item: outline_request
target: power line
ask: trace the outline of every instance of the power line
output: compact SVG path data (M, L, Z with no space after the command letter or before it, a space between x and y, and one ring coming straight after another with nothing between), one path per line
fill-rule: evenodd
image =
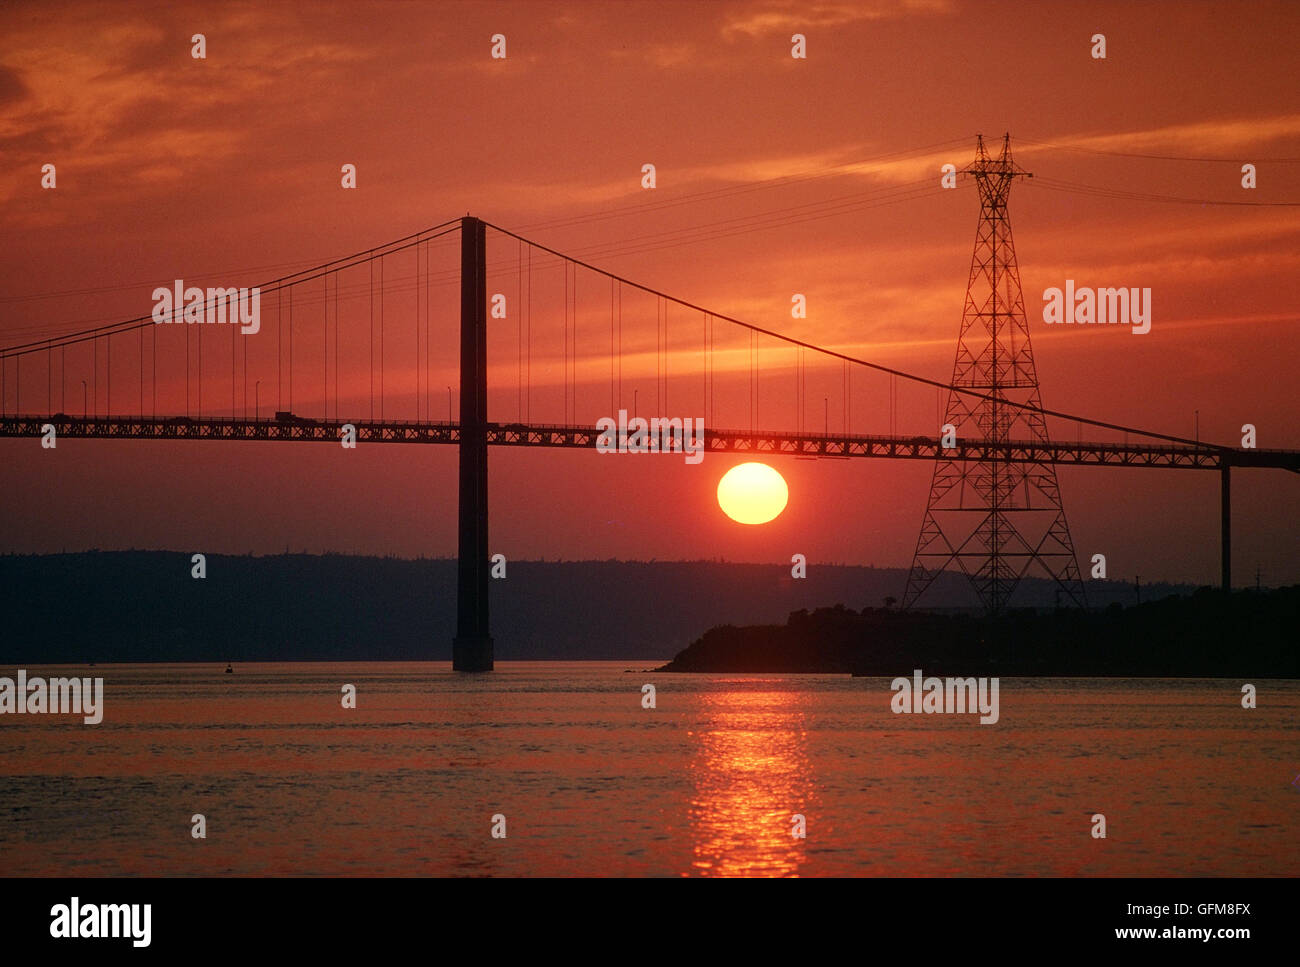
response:
M1300 157L1284 158L1248 158L1244 156L1237 158L1218 158L1149 154L1132 152L1110 151L1106 150L1032 139L1021 136L1016 141L1020 143L1103 156L1122 157L1152 160L1212 163L1240 164L1246 160L1256 163L1300 163Z
M364 261L363 256L373 259L375 252L381 252L379 257L409 248L411 239L427 241L458 230L460 219L453 219L378 247L362 251L268 281L258 287L264 292L272 292L288 286L320 278L329 271L352 267ZM126 331L138 323L152 323L152 314L80 331L74 334L89 336L93 333L103 333L108 330ZM0 352L9 355L33 345L44 344L44 339L36 342L3 347ZM428 233L436 232L450 225L454 227L425 238ZM174 307L174 314L179 314L179 307Z
M427 237L420 233L375 249L365 251L262 284L259 288L264 295L321 278L325 275L364 264L459 230L459 218L445 224L456 222L455 226ZM70 345L147 326L156 325L151 314L70 333L66 336L53 339L54 345ZM21 356L33 351L31 347L44 347L49 338L0 348L0 356ZM180 310L174 307L173 314L178 315ZM415 242L406 241L415 237ZM315 300L308 300L311 305Z
M9 304L21 302L79 295L95 295L109 292L130 290L159 285L173 280L153 279L127 283L78 289L56 290L17 296L0 296L0 304ZM246 267L220 272L215 271L192 276L193 279L207 279L228 278L253 272L271 270L294 266L302 266L306 269L311 267L313 260L294 260L285 262Z
M1145 201L1181 204L1246 207L1300 207L1300 202L1278 202L1234 201L1190 198L1107 188L1046 177L1039 177L1025 183L1029 187L1124 200Z
M904 158L929 152L939 148L967 143L969 139L964 137L832 165L825 169L809 169L804 171L743 184L712 189L680 195L668 200L639 203L599 212L520 225L520 231L532 231L544 228L566 227L686 205L692 205L709 200L848 174L855 168L892 159Z
M571 226L640 214L726 197L850 174L855 167L920 155L937 149L966 143L969 139L962 137L830 165L824 169L811 169L748 183L684 194L668 200L640 203L579 215L523 224L519 230L524 231ZM141 288L167 281L154 279L108 286L49 291L19 296L0 296L0 305L78 295L93 295ZM296 260L191 276L197 280L223 278L291 266L303 266L303 272L312 267L309 261ZM451 223L446 222L425 230L431 232Z
M831 357L920 384L927 385L1016 408L1102 428L1114 430L1171 442L1183 443L1202 448L1223 449L1198 441L1089 418L997 397L954 384L919 376L812 344L706 308L662 291L615 274L532 241L494 224L484 222L487 226L511 238L525 242L529 246L633 288L749 330L752 338L760 334Z
M725 238L766 229L785 227L896 203L938 192L928 178L919 181L870 189L825 200L697 224L686 229L670 230L577 248L575 254L590 257L611 258ZM374 258L375 248L315 268L352 268L364 254ZM320 275L308 275L313 269L304 269L298 273L262 284L262 291L269 293L278 282L294 278L299 282L310 281ZM70 337L108 329L115 330L145 319L140 318L103 325L95 329L76 330L65 335ZM32 331L41 334L41 339L0 349L0 353L10 354L44 342L50 335L37 326ZM403 249L404 238L379 248L388 249L387 255ZM455 281L459 276L454 271L436 275L443 284ZM365 286L345 287L344 295L364 293ZM445 231L423 240L430 241L449 233ZM957 189L969 189L969 183L961 183ZM62 325L82 325L92 319ZM393 293L407 289L389 288Z

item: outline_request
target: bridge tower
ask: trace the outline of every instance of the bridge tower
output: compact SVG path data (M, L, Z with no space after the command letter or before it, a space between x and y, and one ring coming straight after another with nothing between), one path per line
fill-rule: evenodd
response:
M942 571L955 567L965 573L988 613L1002 613L1021 579L1034 567L1056 582L1059 598L1084 607L1086 601L1054 465L1029 459L946 460L941 454L936 461L928 502L901 606L912 606ZM1016 177L1033 177L1013 161L1007 135L996 158L990 156L980 135L975 160L961 172L977 179L981 208L951 383L987 397L970 397L949 389L945 419L961 440L996 444L1015 439L1047 444L1048 439L1007 208L1009 192Z
M477 218L466 216L462 221L460 400L457 633L453 641L453 669L459 671L491 671L493 667L493 641L489 632L489 606L487 387L486 279L486 225Z

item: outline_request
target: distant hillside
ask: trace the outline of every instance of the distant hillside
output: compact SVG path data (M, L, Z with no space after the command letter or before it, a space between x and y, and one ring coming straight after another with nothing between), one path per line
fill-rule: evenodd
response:
M1203 587L1190 596L1174 596L1125 608L1117 603L1098 611L1012 612L995 619L982 616L914 613L872 608L859 613L841 606L792 613L785 624L747 627L722 626L711 629L660 670L686 672L767 673L813 672L892 677L910 675L915 668L934 676L1236 677L1300 678L1297 632L1300 627L1300 585L1277 590L1224 592Z
M0 557L0 606L3 610L0 662L148 660L292 660L297 659L448 660L455 623L455 562L334 555L208 556L206 580L192 579L189 553L131 551ZM493 634L500 659L666 659L716 625L780 623L793 611L846 603L856 608L882 605L886 596L902 596L904 570L809 564L807 579L793 580L787 564L756 565L715 562L515 562L507 564L507 578L491 581ZM945 574L926 595L928 605L956 607L972 604L965 579ZM1133 600L1133 589L1117 583L1090 582L1087 590L1095 601ZM1021 596L1026 604L1051 605L1054 597L1047 581L1028 581ZM1191 588L1157 585L1143 589L1144 599Z

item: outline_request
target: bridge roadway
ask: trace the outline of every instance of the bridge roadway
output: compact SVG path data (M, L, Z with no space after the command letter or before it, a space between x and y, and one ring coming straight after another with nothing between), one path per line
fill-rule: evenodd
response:
M705 431L704 452L827 458L856 458L1022 462L1093 466L1118 466L1221 470L1231 467L1271 468L1300 472L1300 450L1234 449L1207 444L1062 442L1007 441L1002 443L958 440L955 446L944 450L936 436L843 435L718 429ZM286 419L253 419L123 416L78 418L65 415L0 415L0 437L42 437L46 423L54 426L58 438L277 441L339 443L345 423L355 427L357 443L460 444L461 424L455 422ZM585 449L594 449L600 432L595 427L489 422L485 427L488 445Z
M1300 451L1245 449L1169 443L1066 443L957 441L954 447L943 449L938 438L921 436L839 435L729 430L705 430L704 452L842 459L856 458L1048 463L1060 465L1219 470L1221 485L1221 586L1231 590L1231 468L1269 468L1300 472ZM385 421L352 421L358 443L415 443L460 445L458 634L453 643L453 668L479 672L492 669L492 641L488 634L486 445L594 449L601 432L596 427L483 422L466 436L457 422ZM52 415L0 415L0 437L41 438L51 424L60 438L196 440L285 441L339 444L347 421L287 416L270 420L218 418L104 416L78 419L61 413Z

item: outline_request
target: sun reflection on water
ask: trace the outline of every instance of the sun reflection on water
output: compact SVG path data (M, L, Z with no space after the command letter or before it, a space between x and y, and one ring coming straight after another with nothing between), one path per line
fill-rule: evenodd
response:
M806 695L778 689L725 689L702 696L702 728L692 734L693 750L689 765L694 791L690 805L690 820L694 842L691 868L682 875L727 876L796 876L805 859L805 840L792 835L792 816L809 814L814 796L810 762L806 751Z

